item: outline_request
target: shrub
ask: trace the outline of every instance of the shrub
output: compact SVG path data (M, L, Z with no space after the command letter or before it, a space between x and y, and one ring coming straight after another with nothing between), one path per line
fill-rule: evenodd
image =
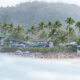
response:
M3 52L14 52L19 48L15 47L9 47L6 46L2 47L0 51Z

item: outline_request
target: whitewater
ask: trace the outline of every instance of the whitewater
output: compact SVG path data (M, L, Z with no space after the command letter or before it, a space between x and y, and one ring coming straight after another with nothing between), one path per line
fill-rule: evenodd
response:
M67 60L68 59L62 60L64 59L59 60L55 59L51 60L47 59L49 60L45 59L40 59L30 58L15 56L5 55L1 53L0 56L0 80L80 80L80 59L75 59L71 60L73 59Z

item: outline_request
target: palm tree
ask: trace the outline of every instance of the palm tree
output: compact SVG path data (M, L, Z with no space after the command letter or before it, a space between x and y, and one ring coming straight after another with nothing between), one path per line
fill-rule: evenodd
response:
M50 33L49 34L49 39L51 39L51 40L55 39L56 35L56 29L52 29Z
M67 25L68 35L68 42L69 44L70 34L71 32L72 34L73 30L71 27L71 24L72 26L75 22L73 18L70 17L65 20L66 24L69 24Z
M25 38L26 41L30 41L31 39L31 37L27 35Z
M69 35L71 38L74 34L74 29L71 27L69 27Z
M2 27L2 23L0 21L0 30L3 30L1 29Z
M42 33L39 34L38 38L42 40L46 40L48 36L47 37L47 33L44 29L42 32Z
M38 28L39 30L43 30L45 28L45 24L42 20L39 24Z
M72 27L68 27L67 31L68 29L68 43L70 40L70 38L74 37L75 33L73 28Z
M2 22L0 22L0 29L2 25Z
M80 21L78 21L75 26L78 28L79 28L79 32L80 30Z
M56 41L59 43L63 43L67 41L67 31L63 29L60 29L56 31Z
M12 33L13 31L14 25L15 24L11 23L9 25L9 32Z
M52 22L50 21L48 21L48 25L47 25L49 29L49 32L51 32L52 26Z
M27 34L31 33L31 29L29 28L28 27L26 34Z
M35 34L36 29L34 25L33 24L30 30L32 34Z
M58 20L56 20L53 25L54 26L52 27L57 29L61 27L62 25L60 21Z
M26 34L31 34L29 33L34 34L35 34L37 28L33 25L32 26L32 27L28 29L27 30Z
M22 39L24 39L24 28L20 25L22 24L18 24L18 26L14 28L12 35L13 38Z
M79 30L80 33L80 21L78 21L75 25ZM79 33L79 35L80 35L80 34Z
M66 24L68 24L69 27L75 23L74 19L70 17L65 20Z
M19 32L23 32L24 29L23 28L20 23L19 25L18 23L17 30Z
M1 27L3 33L6 34L8 30L8 24L7 23L3 23L3 25Z

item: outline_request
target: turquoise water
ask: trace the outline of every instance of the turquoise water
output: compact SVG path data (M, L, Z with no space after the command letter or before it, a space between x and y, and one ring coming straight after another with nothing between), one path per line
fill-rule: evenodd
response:
M67 60L61 61L63 60L45 60L35 59L25 58L13 56L2 55L1 53L0 58L0 80L80 80L80 60L75 60L77 61L73 60L73 61L68 60L67 62Z

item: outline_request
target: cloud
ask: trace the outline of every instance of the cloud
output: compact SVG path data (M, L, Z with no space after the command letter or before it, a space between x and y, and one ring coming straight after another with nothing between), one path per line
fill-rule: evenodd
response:
M13 6L22 2L33 1L41 1L54 2L62 2L71 4L75 4L80 6L80 0L0 0L0 6L5 6L3 7L9 6Z

